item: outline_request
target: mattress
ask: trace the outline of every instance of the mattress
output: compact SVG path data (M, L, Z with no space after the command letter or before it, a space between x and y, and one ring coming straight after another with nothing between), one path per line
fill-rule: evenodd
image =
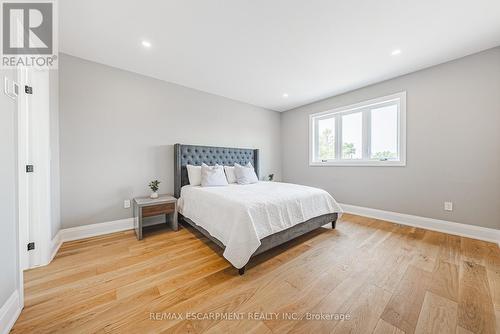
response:
M231 184L227 186L215 187L186 186L182 187L178 205L181 214L203 228L226 246L223 255L235 268L242 268L261 244L260 240L270 235L284 230L318 216L334 213L342 213L340 206L328 192L317 188L287 183L262 181L254 184L246 185Z

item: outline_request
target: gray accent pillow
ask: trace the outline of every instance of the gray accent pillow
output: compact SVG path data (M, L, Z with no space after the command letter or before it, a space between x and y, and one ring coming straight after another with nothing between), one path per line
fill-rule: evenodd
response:
M213 166L209 166L205 164L202 164L201 169L201 187L222 186L227 186L228 184L224 171L223 166L217 165Z
M242 166L236 163L234 166L234 170L236 178L236 182L243 185L257 183L258 179L256 174L254 168L250 162L245 166Z

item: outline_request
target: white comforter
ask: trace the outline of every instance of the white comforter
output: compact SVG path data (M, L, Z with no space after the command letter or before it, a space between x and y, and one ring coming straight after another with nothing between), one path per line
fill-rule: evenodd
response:
M224 257L236 268L241 268L248 262L251 256L261 244L260 240L268 236L318 216L330 213L342 213L341 208L333 198L326 191L316 188L287 183L271 182L260 182L249 185L240 185L232 184L228 186L216 187L184 186L181 191L179 202L179 212L206 230L225 245Z

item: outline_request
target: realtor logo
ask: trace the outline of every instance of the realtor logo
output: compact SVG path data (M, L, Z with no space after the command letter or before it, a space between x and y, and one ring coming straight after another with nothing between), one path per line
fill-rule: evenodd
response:
M57 54L55 46L55 18L54 12L55 3L52 1L29 2L8 1L2 1L2 67L6 67L31 66L55 68L57 58Z

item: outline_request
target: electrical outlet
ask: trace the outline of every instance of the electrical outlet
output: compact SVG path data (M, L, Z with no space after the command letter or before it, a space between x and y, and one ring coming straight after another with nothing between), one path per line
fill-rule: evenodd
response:
M130 200L124 200L124 202L123 206L126 210L126 208L130 208L131 204Z
M451 202L444 202L444 210L447 211L453 211L453 203Z

